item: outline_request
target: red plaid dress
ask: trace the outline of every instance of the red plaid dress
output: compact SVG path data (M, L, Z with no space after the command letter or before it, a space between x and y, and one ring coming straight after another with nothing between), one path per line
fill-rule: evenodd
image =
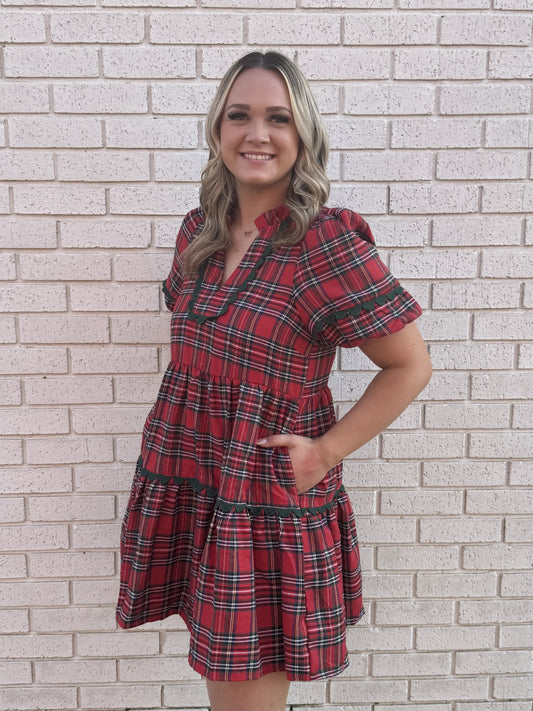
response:
M188 213L178 234L173 267L163 286L167 307L172 310L171 361L165 373L157 401L148 416L143 432L142 447L121 529L121 582L116 621L124 629L177 614L183 617L190 632L189 665L199 673L212 680L251 680L269 672L285 670L289 680L315 680L335 676L347 667L346 626L355 624L363 614L359 552L353 511L342 481L342 462L333 467L318 484L300 496L296 490L290 457L286 447L264 448L255 443L270 434L291 433L316 438L336 423L328 379L338 346L355 347L365 339L395 332L422 313L416 301L402 288L377 255L369 227L359 215L346 209L323 208L303 240L294 247L273 247L272 239L289 210L283 205L260 216L256 221L259 233L235 271L221 287L225 261L221 250L205 261L197 279L182 278L181 253L204 223L200 208Z

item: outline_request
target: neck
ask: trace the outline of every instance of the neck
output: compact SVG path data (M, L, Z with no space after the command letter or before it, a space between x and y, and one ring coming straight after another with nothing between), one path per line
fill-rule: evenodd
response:
M235 217L238 225L243 232L254 228L255 219L260 215L267 211L275 208L284 203L287 196L287 190L266 190L262 187L255 190L246 185L245 189L237 187L237 208Z

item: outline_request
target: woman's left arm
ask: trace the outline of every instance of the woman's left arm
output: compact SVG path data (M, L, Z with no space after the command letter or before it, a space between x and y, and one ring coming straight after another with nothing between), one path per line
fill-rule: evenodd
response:
M415 323L411 322L395 333L376 338L368 338L359 347L381 369L373 379L357 403L325 433L315 439L288 434L272 435L257 443L267 447L284 446L288 448L293 466L298 492L302 493L318 483L333 466L381 432L398 417L423 389L430 379L432 370L427 348Z

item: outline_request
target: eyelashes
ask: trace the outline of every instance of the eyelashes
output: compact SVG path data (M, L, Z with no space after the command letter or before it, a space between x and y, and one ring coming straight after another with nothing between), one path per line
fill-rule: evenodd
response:
M283 114L271 114L269 118L274 122L279 123L286 124L290 122L290 116ZM231 112L227 114L228 120L237 121L246 120L248 117L246 113L242 112Z

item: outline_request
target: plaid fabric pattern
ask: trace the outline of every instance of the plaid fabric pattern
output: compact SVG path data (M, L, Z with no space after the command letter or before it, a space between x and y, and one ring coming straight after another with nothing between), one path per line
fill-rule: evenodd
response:
M173 266L163 286L167 307L172 310L171 357L157 399L144 425L141 451L121 529L121 569L117 621L122 628L131 628L175 614L183 616L191 635L188 663L200 674L214 680L250 680L273 671L285 670L290 680L324 679L338 674L347 666L346 625L355 624L363 614L360 562L354 513L342 482L342 462L332 468L315 487L298 495L288 449L256 447L257 440L272 433L292 433L317 438L336 422L332 397L327 384L337 346L353 347L367 338L394 332L420 315L418 303L400 286L377 255L370 230L362 218L349 210L323 208L302 242L292 248L273 245L273 238L289 210L283 205L258 217L259 234L228 281L221 286L224 263L222 251L208 258L196 280L182 277L181 252L202 228L204 216L198 208L187 215L178 234Z

